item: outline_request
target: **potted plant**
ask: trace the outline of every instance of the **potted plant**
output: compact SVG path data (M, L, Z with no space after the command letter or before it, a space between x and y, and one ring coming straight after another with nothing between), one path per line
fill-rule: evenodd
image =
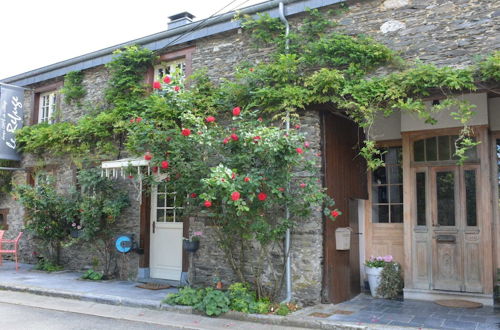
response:
M391 263L393 261L393 257L390 255L388 255L383 257L381 256L376 257L372 256L365 263L365 271L367 275L370 288L371 295L374 297L379 297L377 290L380 284L381 277L382 271L387 263Z
M188 239L184 238L183 243L183 249L189 252L195 252L198 250L200 241L200 237L202 236L202 232L194 232L192 236Z
M71 224L70 235L72 238L77 238L81 237L83 232L82 230L82 226L78 224L75 222L74 222Z

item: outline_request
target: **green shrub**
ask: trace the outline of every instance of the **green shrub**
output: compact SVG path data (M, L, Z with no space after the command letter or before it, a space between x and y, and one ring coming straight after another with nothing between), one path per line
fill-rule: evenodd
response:
M230 310L230 301L227 295L223 292L218 290L214 290L213 288L205 288L205 295L200 303L195 306L196 309L202 311L209 316L217 316Z
M35 267L36 270L40 270L48 272L60 271L63 270L63 267L52 262L51 261L44 258L40 258Z
M247 313L252 312L250 306L256 302L255 293L249 291L247 284L241 283L233 283L229 288L228 292L228 296L231 302L230 305L231 310Z
M180 289L178 293L173 294L169 294L163 302L164 302L170 305L177 305L194 306L198 304L203 300L205 292L204 290L200 290L194 289L190 287L186 287Z
M402 274L401 265L396 262L389 262L391 263L386 263L381 273L381 277L380 284L377 290L377 294L383 297L391 299L396 297L402 292L404 285Z
M286 316L287 315L291 312L289 307L285 304L280 304L278 309L277 309L275 313L278 315L282 316Z
M83 274L81 278L84 279L97 281L98 280L102 280L103 276L104 275L100 272L97 272L92 269L89 269Z

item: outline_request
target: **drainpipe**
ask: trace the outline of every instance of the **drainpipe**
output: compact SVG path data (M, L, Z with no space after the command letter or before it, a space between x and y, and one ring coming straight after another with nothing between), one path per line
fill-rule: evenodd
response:
M286 299L281 303L287 303L291 301L292 295L291 270L290 242L291 236L290 229L287 229L285 236L285 244L286 266L285 270L286 274ZM289 37L288 39L289 31L289 24L284 14L284 6L283 2L279 2L279 14L280 20L284 23L286 28L285 33L285 52L288 53L289 47ZM287 110L286 121L286 132L288 133L290 129L290 120L289 113ZM285 216L288 221L290 215L289 210L287 205L285 205ZM289 183L287 186L287 190L289 190Z

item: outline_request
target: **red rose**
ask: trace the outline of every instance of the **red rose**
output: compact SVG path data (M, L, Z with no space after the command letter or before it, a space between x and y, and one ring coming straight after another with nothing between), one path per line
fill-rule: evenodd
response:
M149 151L144 155L144 159L148 161L152 159L153 157L153 156Z
M266 200L267 196L268 195L262 192L260 192L257 197L258 197L259 200L262 201Z
M195 193L191 193L190 197L192 198L196 198L197 196L197 194Z
M335 210L334 210L332 211L331 212L331 216L335 218L339 216L339 212Z
M316 156L321 157L321 153L319 151L316 155Z
M158 167L156 166L152 168L152 171L155 173L159 172L158 171Z
M223 144L227 144L229 142L229 138L225 138L223 141Z
M232 179L234 179L236 178L236 174L234 173L232 173L232 177L231 175Z
M210 116L206 118L206 122L208 123L215 122L215 118L216 117Z
M232 135L231 133L231 139L234 141L238 141L238 139L239 139L237 135L233 133Z
M191 134L191 130L189 129L185 129L187 128L183 129L182 129L181 133L182 135L187 137L188 136Z
M307 185L304 183L300 183L300 186L301 188L305 188Z
M156 80L153 84L153 88L156 89L161 89L161 83L157 81Z
M131 121L129 122L134 123L135 121L135 119L133 118L129 120Z
M249 177L245 177L244 180L244 182L249 182L250 180L250 178Z
M301 126L298 124L296 124L295 127L295 129L300 129Z
M297 149L296 147L296 152L300 154L304 153L303 152L303 149L299 147Z
M240 107L235 107L235 109L234 107L232 111L233 115L233 116L237 116L240 115L241 110Z
M281 187L277 189L281 192L284 192L285 190L285 188Z
M164 83L170 84L169 83L171 82L171 78L169 76L165 76L163 79Z
M253 138L254 142L255 143L259 143L257 142L262 139L261 138L260 136L256 136Z
M231 194L231 199L234 201L236 201L240 199L240 193L236 191Z
M169 165L168 161L162 161L161 164L161 168L163 169L167 169Z
M142 118L140 117L138 117L134 120L138 123L140 123L142 120Z
M260 116L257 120L260 122L264 121L263 120L262 116L261 118Z
M129 175L128 177L129 179L133 179L135 177L133 175Z
M204 206L208 208L212 206L212 202L208 200L207 199L204 203Z
M304 141L304 146L305 148L309 148L310 147L310 143L306 141L305 143Z
M180 89L180 87L178 86L174 86L174 91L178 92Z

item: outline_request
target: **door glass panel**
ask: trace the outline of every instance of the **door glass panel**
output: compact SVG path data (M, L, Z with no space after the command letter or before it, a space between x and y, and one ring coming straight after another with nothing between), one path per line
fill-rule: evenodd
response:
M402 223L403 221L403 206L402 204L400 205L391 205L391 223Z
M414 161L425 161L425 150L424 146L425 140L419 140L414 143Z
M466 201L466 208L467 226L477 226L477 219L476 196L476 174L475 170L467 170L463 172L465 177Z
M157 196L157 207L164 207L165 205L165 194L163 194L159 193Z
M387 205L373 205L372 210L372 222L375 223L388 223L389 221L389 206Z
M416 183L417 215L417 226L426 226L426 177L426 172L420 172L416 174Z
M455 226L455 193L454 195L455 181L454 172L436 172L436 186L437 210L438 224L441 226Z
M447 160L451 159L450 150L451 152L450 143L450 136L439 136L438 139L438 148L439 160Z
M426 139L426 161L436 161L437 159L437 147L436 138L434 137L432 138L430 138Z
M165 216L164 218L165 212L163 209L157 209L157 222L165 222Z
M388 169L389 175L389 180L390 184L395 184L402 183L402 167L400 166L388 166L387 171Z
M390 188L390 202L393 203L403 203L403 194L402 185L391 185Z
M165 209L166 218L166 222L175 222L174 211L174 209L167 209L166 211Z
M387 190L387 186L374 186L373 189L373 203L387 203L388 201Z
M386 168L384 167L380 167L373 171L372 179L373 177L373 183L376 184L386 184L387 182Z

